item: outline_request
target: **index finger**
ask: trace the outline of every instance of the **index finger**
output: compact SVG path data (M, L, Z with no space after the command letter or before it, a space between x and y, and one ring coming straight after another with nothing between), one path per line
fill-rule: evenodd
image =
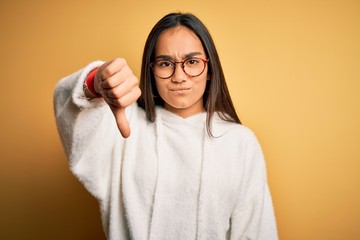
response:
M117 58L104 64L100 67L99 75L102 80L104 80L112 76L122 70L127 64L125 59L121 58Z

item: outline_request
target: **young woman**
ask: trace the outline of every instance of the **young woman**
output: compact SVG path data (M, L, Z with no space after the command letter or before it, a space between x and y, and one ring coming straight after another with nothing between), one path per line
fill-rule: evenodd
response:
M156 24L150 33L145 45L142 64L140 85L124 59L118 59L108 62L93 62L81 70L61 80L55 90L54 103L58 129L73 173L98 200L100 205L103 227L108 239L156 239L201 239L206 240L233 239L278 239L271 198L267 184L265 164L260 146L253 133L241 124L232 104L216 49L208 31L201 21L191 14L172 13L167 15Z

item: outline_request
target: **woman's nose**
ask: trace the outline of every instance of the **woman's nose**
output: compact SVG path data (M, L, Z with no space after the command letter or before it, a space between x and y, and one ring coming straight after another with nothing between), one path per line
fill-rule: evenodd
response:
M181 63L176 63L175 66L174 73L171 80L174 82L182 82L186 81L188 77L186 73L185 73Z

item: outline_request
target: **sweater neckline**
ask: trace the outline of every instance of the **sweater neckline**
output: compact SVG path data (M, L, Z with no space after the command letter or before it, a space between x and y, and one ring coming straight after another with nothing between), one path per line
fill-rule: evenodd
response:
M156 107L157 114L164 122L178 124L187 124L199 126L200 125L204 125L206 121L207 112L201 112L190 116L185 118L182 117L169 111L162 107Z

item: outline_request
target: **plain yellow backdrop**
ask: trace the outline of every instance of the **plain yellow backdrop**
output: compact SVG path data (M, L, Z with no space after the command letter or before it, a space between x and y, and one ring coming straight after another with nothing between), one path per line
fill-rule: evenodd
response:
M152 26L166 13L174 11L192 12L205 22L213 36L217 46L234 103L243 123L255 131L263 148L268 169L268 177L274 203L280 239L287 240L327 240L360 239L360 23L360 2L356 0L269 1L265 0L241 1L187 1L138 1L106 0L102 1L2 0L0 4L0 82L0 101L1 107L0 130L0 239L104 239L97 203L68 170L67 162L56 129L52 105L53 90L59 79L81 68L91 61L99 59L110 60L116 57L125 57L135 73L139 75L143 45Z

